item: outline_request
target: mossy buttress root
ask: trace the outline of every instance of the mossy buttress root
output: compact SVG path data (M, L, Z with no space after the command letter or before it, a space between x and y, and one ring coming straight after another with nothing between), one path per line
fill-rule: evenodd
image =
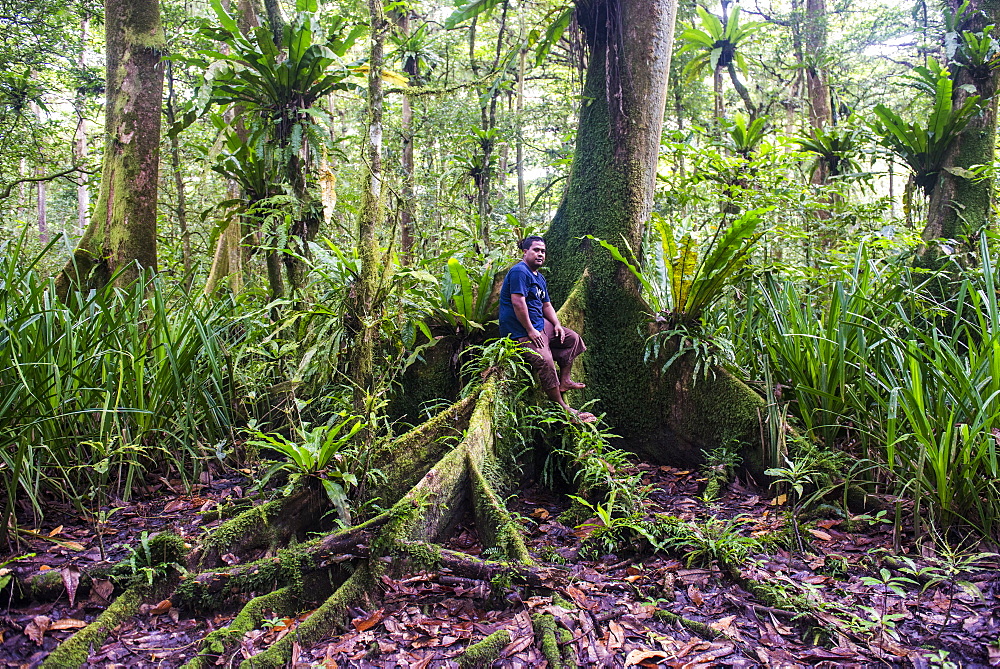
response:
M563 661L557 638L557 625L553 614L533 614L532 619L532 625L535 633L536 643L546 660L550 669L562 669Z
M459 658L459 664L461 668L476 669L489 667L499 658L501 651L512 641L508 630L502 629L489 635L480 641L469 646Z
M363 565L337 589L325 602L294 630L260 653L247 659L240 665L242 669L254 669L279 668L287 666L290 660L294 643L306 648L319 641L338 628L346 628L348 620L347 608L367 598L374 588L375 580L367 563Z
M254 507L225 522L215 529L189 557L189 567L208 568L222 564L221 556L230 552L242 558L250 551L257 549L274 549L287 543L293 537L303 535L306 528L315 528L321 519L326 504L324 492L317 486L301 486L293 491L289 496Z
M216 665L216 660L237 645L246 633L259 627L266 618L266 613L276 616L289 616L297 614L301 601L294 587L287 586L250 600L228 626L216 630L207 635L202 641L200 654L184 665L181 669L208 669Z

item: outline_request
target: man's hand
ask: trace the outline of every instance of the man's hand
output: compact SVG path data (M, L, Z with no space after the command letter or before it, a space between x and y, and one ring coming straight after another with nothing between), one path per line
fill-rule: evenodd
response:
M545 341L542 333L538 331L531 327L528 332L528 338L530 342L536 346L541 347L543 346Z
M553 333L555 338L561 343L562 343L565 335L565 331L561 324L556 324L553 328Z

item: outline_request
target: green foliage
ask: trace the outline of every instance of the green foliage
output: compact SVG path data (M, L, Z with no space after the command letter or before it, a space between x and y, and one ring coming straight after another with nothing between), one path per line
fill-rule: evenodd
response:
M878 120L870 125L882 145L898 157L912 170L915 183L928 195L932 192L938 175L942 168L947 150L954 140L978 111L979 96L969 95L958 108L953 108L953 85L949 70L943 68L930 71L935 77L933 106L925 124L917 122L909 123L883 104L876 105L873 111Z
M700 522L686 522L672 516L658 516L655 525L655 533L659 539L659 546L666 551L685 556L687 565L707 567L716 562L731 565L738 565L742 563L754 553L762 551L762 546L757 539L743 535L746 525L756 522L743 514L732 519L724 519L712 517Z
M732 62L741 70L746 71L746 66L743 54L739 47L765 26L760 22L740 23L740 7L734 4L732 11L725 24L716 16L700 5L695 8L701 21L701 28L692 25L681 32L680 39L684 44L677 55L695 54L684 68L684 75L692 79L707 67L712 71L728 68Z
M262 487L276 473L283 470L291 472L290 486L294 486L300 477L318 479L344 522L349 524L351 520L348 496L349 489L359 483L353 471L357 469L358 456L353 437L366 426L361 418L353 416L334 424L311 427L304 425L296 429L297 440L292 440L279 433L264 433L257 430L252 431L250 443L255 446L274 450L284 455L288 460L273 464L260 483Z
M802 151L815 154L816 158L811 168L811 174L815 173L818 168L823 165L831 179L862 171L860 165L857 161L858 155L864 147L866 137L861 130L851 125L811 129L809 135L795 138L791 140L800 147Z
M146 278L126 289L108 288L86 294L74 293L68 305L55 299L53 284L36 272L43 255L25 256L20 243L8 243L0 255L0 358L6 362L0 367L0 474L6 501L2 526L6 528L15 500L27 500L38 513L42 513L41 497L51 494L71 501L81 510L102 505L109 495L128 498L146 471L162 466L173 468L186 483L199 475L204 459L216 453L229 438L239 405L232 362L243 346L234 301L197 302L159 277Z
M870 457L883 463L896 493L911 498L916 514L925 513L936 527L963 527L995 538L1000 507L1000 468L994 430L1000 430L1000 308L994 287L993 260L984 235L979 243L983 266L954 280L954 299L942 304L928 288L942 277L912 276L907 270L871 260L862 249L852 270L825 291L825 300L813 304L791 284L772 284L765 292L772 321L755 345L768 352L776 379L784 380L786 399L793 399L792 409L809 433L819 436L828 447L854 434L868 448Z
M706 309L718 300L749 262L751 250L762 234L758 230L762 216L772 208L745 211L730 224L716 227L700 252L692 234L687 233L678 240L670 223L662 217L654 217L654 223L660 235L661 251L655 257L657 262L647 264L641 269L631 262L612 244L588 235L611 253L614 258L625 265L640 281L644 289L644 296L656 314L666 313L669 321L691 325L697 323Z

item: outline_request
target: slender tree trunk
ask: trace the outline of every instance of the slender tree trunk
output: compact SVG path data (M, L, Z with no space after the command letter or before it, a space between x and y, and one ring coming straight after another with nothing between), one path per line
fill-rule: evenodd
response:
M92 219L73 256L57 280L57 288L63 295L75 281L84 287L102 287L117 273L117 285L128 285L138 277L140 269L155 269L157 265L156 236L156 215L163 78L162 53L165 45L157 0L105 0L107 90L105 149L100 192Z
M173 176L177 199L177 207L176 211L182 244L182 259L185 275L185 285L189 288L193 279L192 270L192 263L191 240L187 222L186 198L185 187L181 165L179 140L175 134L171 134L170 139L171 168ZM168 95L166 100L165 111L168 123L172 126L175 122L176 116L174 106L175 102L173 72L172 63L168 62L166 67Z
M651 429L657 420L648 409L650 400L650 375L643 362L644 338L637 329L646 320L637 280L601 247L581 237L587 233L620 245L623 236L630 247L639 251L652 206L677 6L673 0L577 0L578 15L590 52L583 97L590 102L582 107L569 187L546 237L553 264L549 282L555 302L565 301L583 275L584 332L588 347L586 366L589 396L598 397L616 429L629 434Z
M806 0L803 27L806 62L802 63L805 74L811 126L819 130L832 123L831 99L825 62L827 43L827 13L825 0Z
M212 295L219 287L223 279L228 279L230 289L234 294L242 292L246 270L246 253L245 242L251 232L242 215L229 223L220 235L217 241L209 274L204 287L204 295ZM260 17L264 12L263 7L259 6L259 0L238 0L236 7L236 17L238 28L243 35L249 36L254 29L260 26ZM224 113L227 120L244 143L248 141L248 134L241 118L241 106L235 105ZM228 200L244 199L244 195L236 181L229 179L227 185ZM273 264L279 285L283 285L277 257L273 263L269 251L266 260L268 270L269 286L272 275L271 269ZM230 2L224 2L224 7L228 10L232 9ZM223 49L228 47L221 45Z
M354 386L354 408L359 415L366 416L370 414L370 400L374 384L374 353L377 335L380 305L376 304L376 292L380 277L381 260L377 232L384 215L382 152L383 136L383 90L381 73L384 65L384 43L388 28L382 0L368 0L371 31L368 83L368 127L364 158L368 171L358 224L358 253L361 264L360 274L354 287L354 319L357 331L351 352L349 375Z
M87 143L88 122L86 117L85 98L81 93L76 98L77 125L74 137L74 157L76 165L83 165L86 161L88 148ZM86 228L90 202L90 192L86 175L80 174L77 190L77 233L82 235ZM89 18L85 17L81 20L81 47L77 65L82 68L86 65L84 55L89 27Z
M412 262L414 243L415 198L415 175L413 113L410 96L404 93L402 97L401 127L402 141L402 163L403 173L402 204L400 216L401 261L408 266ZM405 59L403 70L410 80L411 85L417 83L419 62L411 55ZM410 9L404 9L399 16L398 25L404 36L410 36Z
M974 93L982 99L981 108L948 149L945 160L931 195L926 224L922 236L926 244L918 264L929 267L938 267L945 259L932 242L941 238L965 242L988 224L992 202L993 178L987 175L981 178L969 179L954 173L948 168L958 168L958 172L969 170L978 165L990 165L994 162L997 127L997 93L1000 80L1000 70L974 72L965 67L956 67L953 74L954 84L953 107L958 108ZM1000 0L979 0L971 4L959 29L963 31L980 32L987 23L995 25L1000 21ZM959 3L949 0L948 5L953 11L957 11Z
M518 200L518 220L522 226L526 224L526 188L524 172L523 112L524 102L524 82L526 67L527 48L522 47L519 54L516 106L516 121L517 125L516 148L516 161ZM523 24L523 11L521 18Z
M49 237L47 218L47 183L41 180L35 183L36 193L36 217L39 239L42 244L47 244ZM32 112L39 124L43 121L41 108L36 103L32 102L30 106ZM35 169L35 175L38 179L44 177L46 171L40 157L39 163Z

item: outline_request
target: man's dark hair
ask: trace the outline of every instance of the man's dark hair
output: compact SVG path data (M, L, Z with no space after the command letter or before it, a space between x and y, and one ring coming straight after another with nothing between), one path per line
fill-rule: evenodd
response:
M544 242L545 240L540 236L528 236L519 243L519 248L523 251L530 249L533 243L537 241Z

